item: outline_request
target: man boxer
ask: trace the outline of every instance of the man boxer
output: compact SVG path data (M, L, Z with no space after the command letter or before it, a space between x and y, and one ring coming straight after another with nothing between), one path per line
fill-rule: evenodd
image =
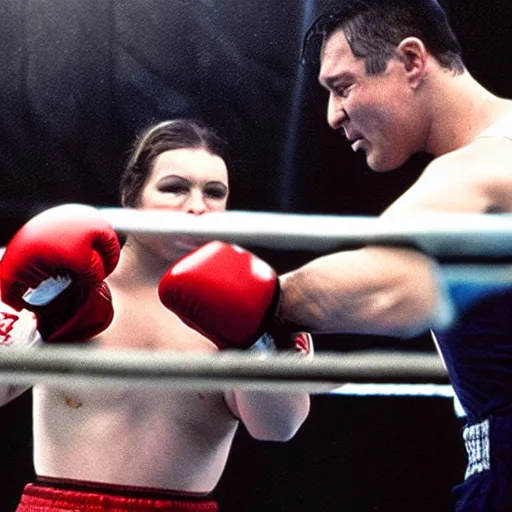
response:
M221 475L240 421L255 439L285 441L293 437L309 412L309 396L304 393L278 393L259 391L197 392L169 389L121 389L37 384L34 388L34 465L38 481L25 487L17 512L72 511L215 511L219 509L211 494ZM121 249L116 234L93 207L68 204L45 211L24 225L8 245L0 266L1 305L3 348L41 343L88 343L99 348L213 353L222 348L251 348L217 343L191 329L161 303L157 290L165 295L166 285L159 280L172 262L199 246L196 241L184 238L161 238L139 234L129 235ZM143 134L135 146L121 182L122 203L126 207L144 209L165 209L198 215L225 210L230 189L222 142L210 129L194 121L176 120L160 123ZM24 390L10 387L2 394L4 403ZM309 334L296 337L302 351L310 340ZM286 345L293 350L295 337Z
M415 153L426 152L434 157L417 181L382 214L388 218L435 212L512 213L512 102L490 93L470 75L463 63L460 48L445 15L435 0L335 0L311 26L304 41L306 54L318 40L321 44L319 82L329 93L327 116L331 128L343 132L354 151L365 151L368 166L379 173L399 168ZM233 333L226 330L222 302L215 301L215 310L208 307L217 295L237 304L234 294L244 297L257 285L266 289L266 297L280 290L279 302L261 300L248 312L248 320L257 328L252 332L241 332L237 342L253 338L257 331L287 326L315 331L392 335L404 338L434 327L453 385L469 421L464 433L469 462L465 481L454 489L457 511L512 511L512 291L503 288L465 305L449 328L438 321L444 300L438 269L434 260L410 248L368 246L358 250L339 252L316 259L278 278L263 279L249 272L239 280L247 286L215 293L210 289L199 295L192 280L209 284L210 261L196 265L186 274L184 263L170 269L165 279L169 290L175 287L180 296L171 305L188 323L215 337L232 339ZM231 266L237 251L227 245L215 251L216 268L223 269L222 260L228 257ZM198 314L187 307L184 297L192 301ZM454 293L455 308L463 307ZM192 257L200 261L201 249Z

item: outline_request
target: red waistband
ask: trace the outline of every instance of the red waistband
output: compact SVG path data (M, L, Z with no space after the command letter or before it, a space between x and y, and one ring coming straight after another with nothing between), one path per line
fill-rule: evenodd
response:
M170 499L158 497L152 497L144 492L144 498L129 490L122 495L117 488L114 494L110 494L107 487L99 492L91 490L60 488L56 485L49 486L41 484L27 484L24 489L21 500L16 512L63 512L67 511L80 512L84 511L91 512L149 512L153 511L164 512L218 512L218 504L210 498L203 499L196 497L174 497Z

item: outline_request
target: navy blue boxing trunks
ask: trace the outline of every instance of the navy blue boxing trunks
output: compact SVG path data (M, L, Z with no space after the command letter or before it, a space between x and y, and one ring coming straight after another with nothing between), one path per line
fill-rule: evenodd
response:
M512 512L512 415L504 415L491 417L479 423L471 425L465 427L463 435L468 456L468 464L464 482L454 487L453 492L456 512Z

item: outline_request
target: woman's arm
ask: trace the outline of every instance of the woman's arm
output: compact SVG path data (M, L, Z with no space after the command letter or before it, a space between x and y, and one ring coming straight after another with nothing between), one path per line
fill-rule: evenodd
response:
M303 392L283 393L269 391L233 390L225 393L226 402L232 413L241 420L252 437L259 440L278 441L288 441L294 436L309 414L310 404L309 394Z

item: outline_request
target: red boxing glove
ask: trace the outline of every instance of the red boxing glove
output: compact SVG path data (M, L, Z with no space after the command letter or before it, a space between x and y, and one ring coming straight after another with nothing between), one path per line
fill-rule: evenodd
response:
M48 342L68 342L85 340L103 331L114 318L110 292L104 280L114 269L120 257L120 246L116 233L94 208L83 205L62 205L43 212L26 223L15 235L9 243L0 264L0 287L2 301L16 310L29 309L35 313L39 330L43 339Z
M215 241L202 246L176 262L165 274L160 282L158 290L160 299L166 307L174 312L189 326L200 332L221 348L231 347L248 348L268 329L272 322L279 293L279 281L276 273L270 266L253 254L237 246Z

